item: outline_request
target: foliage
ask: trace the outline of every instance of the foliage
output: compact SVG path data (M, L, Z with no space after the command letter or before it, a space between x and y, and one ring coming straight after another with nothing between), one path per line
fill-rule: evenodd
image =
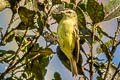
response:
M55 72L54 75L54 79L52 80L62 80L60 74L57 72Z
M89 15L93 22L93 24L97 23L103 20L104 18L104 14L103 7L102 3L101 5L97 2L94 0L88 0L87 7L87 11Z
M61 50L59 46L59 43L57 41L57 33L52 30L51 29L51 25L52 26L59 23L63 16L59 13L66 8L72 9L77 12L78 22L80 42L80 54L79 58L80 58L77 65L78 69L78 72L80 76L80 80L85 80L89 79L92 80L94 76L97 80L102 80L113 79L118 80L119 76L119 71L120 63L117 68L116 66L112 64L112 61L114 57L116 49L120 42L117 38L120 30L119 24L114 37L112 37L102 29L98 23L99 23L105 20L109 20L111 19L119 16L119 0L112 0L108 3L105 5L99 3L95 0L80 0L77 4L77 0L70 0L70 2L66 2L61 0L43 0L43 2L36 0L0 0L0 11L2 11L7 8L9 8L12 12L12 16L9 24L6 30L4 31L3 32L4 26L0 27L0 46L5 47L9 44L14 44L11 42L15 42L17 47L17 50L9 50L0 48L0 64L7 64L7 66L6 70L2 73L0 73L0 80L42 80L46 79L44 78L47 72L46 68L49 64L53 56L57 54L57 55L59 59L66 68L70 71L71 71L70 64L69 60ZM97 56L100 54L102 53L106 56L107 60L107 62L98 62L102 60ZM61 75L57 72L54 73L54 78L51 80L62 80L62 79ZM83 47L84 44L87 44L90 50L87 54L86 48ZM46 45L42 46L43 41L39 42L40 38L42 37L45 41ZM102 40L104 36L110 39L106 42L102 41ZM56 48L56 52L53 52L52 46L58 44ZM20 20L20 21L17 26L11 26L17 21L15 20ZM93 50L95 45L97 45L96 51L95 53L97 54L93 54ZM90 77L87 76L86 71L88 71L90 75ZM95 77L94 75L95 71L99 76ZM109 74L111 74L112 73L111 79L110 77L109 79ZM7 78L6 76L7 74L11 75ZM29 34L30 31L33 34ZM16 15L18 15L17 17L16 19ZM19 76L16 74L20 74Z
M110 2L104 5L105 16L104 20L109 20L120 16L120 11L119 13L120 7L120 0L110 0Z

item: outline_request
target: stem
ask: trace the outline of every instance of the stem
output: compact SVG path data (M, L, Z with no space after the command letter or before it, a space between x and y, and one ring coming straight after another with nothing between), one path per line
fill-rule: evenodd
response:
M107 78L108 72L109 74L109 69L111 62L110 58L108 61L107 68L105 73L104 80L108 79Z
M11 26L14 21L15 14L13 13L9 24L8 25L6 32L6 34L7 34Z
M8 25L7 29L4 35L3 35L2 39L0 43L1 45L6 39L8 35L9 37L9 34L10 33L16 29L12 29L9 33L9 31L10 28L14 21L15 15L13 12L9 25L8 23Z
M118 35L120 31L120 26L119 28L120 24L119 25L120 21L118 19L118 25L117 29L115 33L115 35L113 39L113 46L111 52L110 52L113 57L113 55L118 45L117 41ZM113 59L108 60L108 65L105 73L104 80L106 80L108 72L109 72L109 68L112 60Z
M111 52L112 57L117 47L117 41L120 30L120 21L118 19L118 25L117 29L115 33L115 37L113 39L113 46Z
M120 66L120 62L119 61L118 67L116 69L115 73L113 75L111 80L114 80L115 78L115 77L119 71Z
M90 56L91 56L90 69L90 80L93 80L93 75L94 71L93 70L93 53L94 41L95 30L95 26L97 25L94 25L92 29L92 39L90 51L91 52Z
M12 71L13 71L14 67L16 67L16 65L17 65L24 60L24 59L29 53L31 51L35 44L38 40L40 36L39 34L38 36L37 36L35 41L25 54L24 54L22 58L18 60L15 64L10 67L4 72L0 75L0 80L2 80L6 74L7 74ZM34 41L34 40L33 39L33 41Z
M17 50L15 54L16 57L15 58L12 63L12 65L9 65L9 67L15 64L16 63L18 54L20 51L25 38L27 33L29 29L29 28L28 26L24 34L21 42L20 45Z

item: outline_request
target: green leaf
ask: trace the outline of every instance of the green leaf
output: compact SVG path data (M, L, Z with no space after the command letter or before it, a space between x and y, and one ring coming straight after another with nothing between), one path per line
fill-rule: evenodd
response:
M0 0L0 11L1 11L10 6L10 4L8 0Z
M57 72L55 72L54 75L54 80L62 80L62 79L59 73Z
M20 45L21 41L22 43L23 38L23 36L22 35L19 35L15 36L15 39L18 45ZM25 43L25 39L24 42L23 43Z
M22 77L26 79L27 79L27 77L26 73L22 73Z
M70 3L76 4L76 0L70 0Z
M6 35L4 37L0 45L4 45L8 43L6 42L10 42L13 41L14 37L15 37L15 33L13 32L11 32Z
M97 2L94 0L88 0L87 5L87 11L89 15L93 22L93 24L97 23L103 20L104 18L104 14L103 7L102 3L101 5Z
M38 50L42 48L40 48L38 43L37 43L35 44L34 45L34 46L29 54L29 55L26 56L26 59L30 59L40 53L38 51L40 51ZM28 51L29 47L30 49L31 44L28 45L21 51L25 52L23 51ZM35 58L37 58L41 55L41 53L40 55Z
M32 59L30 58L35 57L35 55L37 60L39 57L39 56L43 56L41 55L46 56L51 56L53 53L52 49L48 48L42 49L44 48L39 47L39 44L37 42L32 49L29 55L27 55L26 59ZM27 46L26 45L27 51L29 49L31 44ZM37 55L38 56L36 56L36 55Z
M103 37L103 33L101 32L105 32L98 26L96 29L98 34L98 37L101 39Z
M39 61L38 60L34 60L31 65L30 63L28 64L27 65L26 70L28 74L30 77L33 76L34 76L36 80L42 80L43 77L42 74L40 67Z
M85 12L86 11L86 7L87 3L84 1L85 2L79 1L77 5L79 7Z
M46 49L40 49L38 52L41 54L45 55L49 55L53 54L53 53L52 49L48 48L44 48Z
M5 80L13 80L13 78L11 77L9 77Z
M49 57L45 55L40 55L37 59L33 60L31 63L25 64L27 65L25 69L29 75L30 76L35 76L35 80L44 80L44 76L45 76L47 70L45 69L47 66L49 62Z
M111 55L109 50L106 45L102 44L101 47L102 50L105 54L108 59L111 59Z
M63 14L52 14L52 16L57 22L58 23L59 23L63 16L61 15Z
M38 43L34 44L34 47L32 49L32 51L38 51L40 48Z
M34 76L31 77L26 80L34 80Z
M16 29L21 30L26 30L27 28L27 26L22 22L20 23L19 24L16 28ZM32 25L30 26L29 27L30 30L33 29L37 28L37 26Z
M10 54L15 54L15 51L11 50L8 50L7 53Z
M26 26L30 26L34 24L34 17L36 13L34 12L36 11L32 11L24 7L20 7L18 10L18 13L22 21Z
M78 7L77 6L76 11L78 18L78 24L80 32L82 27L83 30L84 29L86 25L86 22L85 17L83 13L84 12L82 12L80 7Z
M65 3L65 8L75 9L75 5L72 3L63 2Z
M10 8L12 9L13 13L16 13L17 12L17 8L16 7L21 0L8 0L10 4Z
M108 40L108 41L103 43L109 48L111 48L113 44L113 40ZM97 54L99 54L103 52L103 51L100 46L99 44L98 47L96 49Z
M106 32L105 33L103 29L98 26L97 29L98 32L102 39L102 35L103 35L111 39L113 38L108 34Z
M98 75L97 80L103 80L103 78L99 76Z
M26 30L27 26L22 22L20 23L19 24L16 29L21 30Z
M37 22L39 27L38 30L41 35L43 32L43 28L45 24L45 20L41 14L38 14L39 18L38 16Z
M46 73L46 69L44 69L48 66L49 62L49 56L45 55L41 55L40 57L39 55L39 62L41 66L40 67L43 72L43 75L47 74Z
M112 40L109 41L100 45L100 48L102 49L99 50L99 48L96 49L96 51L99 51L101 50L103 51L107 58L108 59L112 59L114 57L112 56L111 56L109 48L110 48ZM97 52L97 53L98 53L99 52Z
M44 11L45 10L45 6L44 3L38 2L38 7L39 11Z
M104 78L106 70L107 70L108 62L104 63L97 63L97 68L98 66L97 71L100 76L98 76L97 80L105 80L102 78ZM107 74L106 80L112 80L112 77L116 71L117 68L115 64L111 62L109 65L109 70ZM120 76L120 72L118 72L115 77L114 80L119 80Z
M14 32L13 34L9 36L10 37L6 39L6 42L10 42L13 41L13 40L15 36Z
M1 57L7 53L7 51L5 50L0 50L0 55Z
M0 33L3 29L2 26L1 28L0 26Z
M4 62L7 63L8 63L13 60L15 52L16 51L11 50L5 51L7 50L0 50L0 58L1 56L0 63Z
M105 16L104 20L109 20L120 16L120 10L119 12L120 8L120 0L111 0L106 4L104 6Z
M61 2L61 0L52 0L52 4L54 5L62 3Z

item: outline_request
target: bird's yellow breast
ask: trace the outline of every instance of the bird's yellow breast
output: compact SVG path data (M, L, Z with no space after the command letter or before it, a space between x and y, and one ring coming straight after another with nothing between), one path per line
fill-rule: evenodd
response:
M74 20L70 19L65 19L67 20L61 20L58 26L58 32L57 30L58 34L58 38L59 44L61 48L61 49L69 59L70 58L73 56L72 54L75 47L75 40L74 29L76 22Z

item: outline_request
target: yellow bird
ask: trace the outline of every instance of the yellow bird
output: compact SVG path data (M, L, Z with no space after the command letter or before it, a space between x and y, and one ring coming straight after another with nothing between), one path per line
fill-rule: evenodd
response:
M61 49L70 61L71 68L72 74L73 76L78 74L77 65L79 58L79 54L80 50L78 49L80 49L79 44L79 33L77 21L78 21L76 12L74 10L68 9L64 9L66 10L60 12L63 14L63 18L61 20L58 25L57 31L58 37L58 41Z

